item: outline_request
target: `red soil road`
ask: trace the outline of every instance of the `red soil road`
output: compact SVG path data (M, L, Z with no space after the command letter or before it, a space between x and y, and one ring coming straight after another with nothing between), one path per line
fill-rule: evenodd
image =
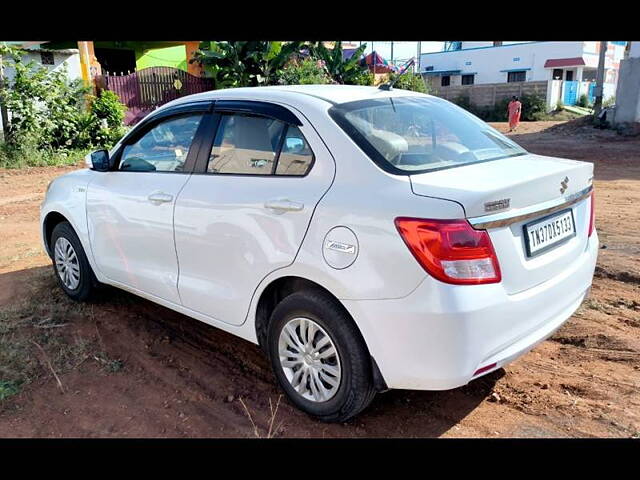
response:
M640 434L640 229L640 139L621 138L610 132L546 122L523 123L513 138L531 152L594 162L597 205L597 225L602 245L591 298L556 335L506 368L452 391L436 392L391 391L377 396L370 408L346 424L322 424L301 413L282 397L270 433L278 437L537 437L632 437ZM60 376L65 392L61 392L52 376L46 374L0 404L0 437L255 437L252 419L260 436L267 436L271 419L270 406L277 403L280 393L268 364L257 347L214 328L123 292L108 292L91 307L92 314L74 318L64 329L70 343L85 340L99 343L109 356L123 361L123 369L109 374L92 358ZM0 309L12 306L28 283L44 282L43 296L72 310L77 307L60 293L52 277L49 258L41 251L37 211L48 181L69 169L45 168L0 172ZM506 124L495 124L503 132Z

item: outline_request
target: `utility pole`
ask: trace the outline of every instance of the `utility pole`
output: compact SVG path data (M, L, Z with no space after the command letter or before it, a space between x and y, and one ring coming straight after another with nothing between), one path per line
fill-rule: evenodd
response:
M391 62L393 65L394 57L394 43L395 42L391 41Z
M417 43L417 61L416 63L417 73L420 73L421 63L421 43L419 40Z
M2 135L2 140L5 141L7 140L8 132L8 116L6 106L3 101L0 105L0 120L2 124L2 129L1 127L0 132ZM0 54L0 92L4 91L4 70L2 54Z
M372 48L372 57L373 67L374 81L374 85L375 83L375 75L376 71L375 58L374 52L375 53L374 47L374 43L373 41L371 42Z
M607 47L607 41L601 41L600 44L599 59L597 72L596 77L595 97L594 108L594 120L598 121L597 120L602 108L603 92L603 88L605 69L605 58Z

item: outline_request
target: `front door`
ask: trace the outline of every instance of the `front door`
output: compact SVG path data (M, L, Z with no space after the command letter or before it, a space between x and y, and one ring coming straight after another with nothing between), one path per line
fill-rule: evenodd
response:
M124 145L116 155L118 164L114 171L95 174L87 192L87 214L90 243L97 267L109 280L173 303L180 304L177 287L178 267L173 236L173 211L178 194L189 178L192 169L187 161L198 126L204 114L200 112L190 112L166 118L146 128L130 142Z
M577 101L578 81L565 81L564 84L565 91L564 92L564 98L563 103L566 105L575 105Z
M212 134L213 146L205 152L201 174L194 174L186 184L177 201L175 213L175 238L180 267L179 290L184 306L218 320L237 325L244 323L252 296L260 282L273 271L291 264L300 248L315 207L332 182L335 166L332 157L312 127L303 119L299 120L272 112L276 117L251 112L245 105L243 111L225 111L217 114L218 124L217 132ZM215 110L224 109L225 101L217 101Z

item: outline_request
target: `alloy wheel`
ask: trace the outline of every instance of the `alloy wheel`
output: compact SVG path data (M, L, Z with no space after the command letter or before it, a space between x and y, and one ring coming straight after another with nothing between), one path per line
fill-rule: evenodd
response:
M297 317L287 322L281 330L278 347L279 352L280 364L287 379L293 388L305 399L316 402L324 402L332 398L338 391L341 379L341 366L337 348L328 333L316 322L308 318Z

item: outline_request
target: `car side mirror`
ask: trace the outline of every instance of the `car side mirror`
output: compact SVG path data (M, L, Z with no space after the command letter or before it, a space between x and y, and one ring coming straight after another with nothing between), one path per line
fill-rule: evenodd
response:
M98 171L104 172L109 171L111 167L109 155L108 151L104 149L100 149L102 150L97 150L89 154L85 158L86 163L90 163L92 169Z

